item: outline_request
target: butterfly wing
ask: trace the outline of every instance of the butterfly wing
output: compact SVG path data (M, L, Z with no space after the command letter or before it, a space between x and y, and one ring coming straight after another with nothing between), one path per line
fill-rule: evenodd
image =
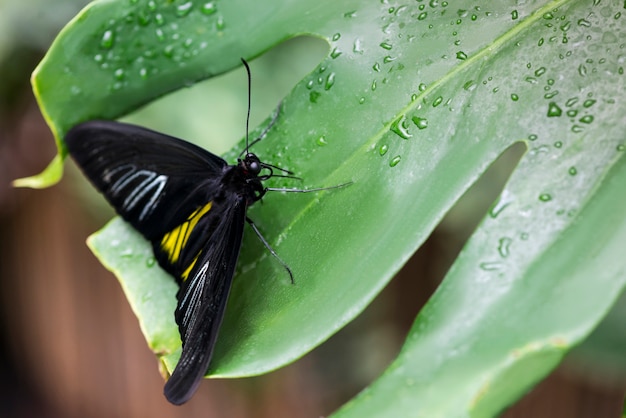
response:
M226 204L211 209L202 221L212 232L182 283L178 293L178 304L175 315L182 341L182 353L179 361L164 389L165 396L171 403L179 405L187 401L196 390L208 367L224 312L241 245L246 214L246 201L238 196L233 194L228 196Z
M90 121L76 126L67 133L65 140L70 154L84 173L124 219L130 223L150 241L158 239L188 218L190 214L210 200L211 182L220 178L227 164L224 160L191 143L137 126L111 121Z
M74 127L67 134L66 141L70 154L98 190L103 193L119 214L152 242L155 256L162 267L176 278L180 286L177 296L178 303L175 315L183 345L181 357L165 387L164 392L169 401L175 404L185 403L196 390L208 367L223 316L241 244L246 213L247 202L244 196L222 186L221 181L228 167L224 160L190 143L140 127L109 121L92 121Z

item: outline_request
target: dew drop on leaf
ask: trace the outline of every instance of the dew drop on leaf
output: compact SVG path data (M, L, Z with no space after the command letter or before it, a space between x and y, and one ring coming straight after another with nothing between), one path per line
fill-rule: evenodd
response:
M547 202L552 200L552 196L551 195L547 193L544 193L539 195L539 200L543 202Z
M324 85L325 90L330 90L334 84L335 82L335 74L336 73L332 72L327 76L326 80L325 87Z
M580 122L587 124L589 124L593 122L594 118L592 115L586 115L579 119Z
M184 17L188 15L191 11L193 6L193 2L192 1L188 1L186 2L181 4L176 7L176 13L178 17Z
M496 218L503 210L513 202L512 196L508 190L504 190L492 208L490 209L489 214L492 218Z
M105 31L102 37L100 45L104 48L106 49L110 49L113 47L114 43L114 37L115 39L114 33L112 30L108 30L106 31Z
M401 156L398 155L398 156L393 157L389 163L390 167L394 167L398 165L399 164L401 160Z
M512 239L507 237L503 237L499 239L498 251L501 257L505 258L509 256L510 252L510 246L512 242Z
M499 270L503 267L502 263L498 262L483 262L479 264L480 268L485 271L495 271Z
M213 2L207 2L209 3L205 3L201 8L201 12L206 15L211 15L213 14L218 10Z
M588 99L584 101L583 105L585 108L589 108L590 107L597 102L593 99Z
M391 124L390 129L393 132L403 139L408 139L413 136L408 132L408 128L405 115L398 118Z
M547 116L550 117L557 117L561 116L562 112L562 109L554 102L550 102L548 108Z

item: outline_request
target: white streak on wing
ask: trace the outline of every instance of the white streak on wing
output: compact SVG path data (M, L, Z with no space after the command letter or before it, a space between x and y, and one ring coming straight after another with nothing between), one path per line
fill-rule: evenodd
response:
M124 174L111 186L111 191L115 196L135 180L139 178L144 177L143 181L130 192L124 201L122 208L130 212L148 193L152 193L144 206L139 216L139 220L142 220L154 210L159 197L163 190L169 178L165 175L158 175L157 173L147 170L136 170L136 167L132 165L125 165L119 167L107 174L109 178L121 170L128 169L130 170Z
M184 317L181 323L185 325L187 332L193 328L193 324L197 317L194 313L194 308L198 303L202 295L202 289L204 288L204 284L206 280L206 273L209 267L208 262L202 266L194 276L191 283L190 282L191 287L180 302L180 306L188 306L184 313ZM191 299L187 305L187 302L187 301L191 295Z

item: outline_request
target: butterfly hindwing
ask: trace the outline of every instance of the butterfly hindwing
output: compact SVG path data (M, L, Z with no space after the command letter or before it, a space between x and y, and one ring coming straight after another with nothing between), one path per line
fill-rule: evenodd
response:
M164 388L165 397L174 404L182 404L192 396L207 370L224 313L225 307L241 245L246 214L246 201L233 193L228 196L226 203L221 207L215 207L211 210L219 211L219 223L212 223L210 214L205 215L207 227L213 230L207 235L208 239L182 282L177 296L178 303L175 315L182 341L182 352L179 362Z

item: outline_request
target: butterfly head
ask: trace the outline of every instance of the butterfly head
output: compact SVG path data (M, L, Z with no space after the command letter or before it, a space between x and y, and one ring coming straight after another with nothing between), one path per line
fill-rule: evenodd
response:
M245 173L251 177L257 177L261 171L264 167L264 165L256 155L252 153L247 153L244 159L240 161L240 165L243 169Z

